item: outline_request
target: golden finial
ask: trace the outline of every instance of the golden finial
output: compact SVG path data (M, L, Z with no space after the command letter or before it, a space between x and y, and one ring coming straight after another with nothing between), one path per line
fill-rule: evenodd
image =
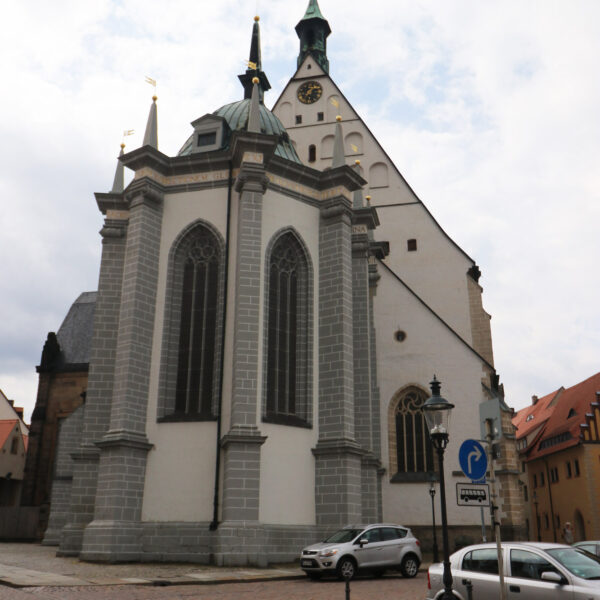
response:
M254 21L257 22L261 19L260 18L258 15L254 17Z
M356 165L360 165L361 161L358 159L356 159L355 162Z
M254 84L258 84L260 81L258 77L253 77L252 82Z
M157 101L157 97L158 96L154 95L153 94L152 99L155 103Z
M123 141L120 145L121 149L124 149L125 148L125 144Z
M370 205L371 197L372 196L368 195L365 198L365 199L367 203L367 205Z
M341 115L337 115L336 117L336 121L340 122L342 121L342 117Z

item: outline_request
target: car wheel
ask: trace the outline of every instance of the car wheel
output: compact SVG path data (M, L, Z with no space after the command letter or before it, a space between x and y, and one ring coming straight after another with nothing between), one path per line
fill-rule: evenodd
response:
M338 578L342 580L351 579L355 576L356 572L356 565L353 559L348 557L344 557L337 563L337 570Z
M418 573L420 563L417 557L413 554L409 554L404 557L400 566L400 570L403 576L407 578L415 577Z

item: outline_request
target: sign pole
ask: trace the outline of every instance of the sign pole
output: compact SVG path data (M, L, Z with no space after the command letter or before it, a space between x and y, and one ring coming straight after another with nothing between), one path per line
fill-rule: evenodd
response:
M483 507L480 507L481 521L482 541L484 543L488 542L487 541L486 531L485 520L484 510Z
M492 446L495 437L493 429L493 419L485 419L486 437L488 444L487 451L491 460L489 461L490 467L491 500L490 507L492 523L494 528L496 542L498 561L498 565L500 584L500 600L506 600L506 593L503 568L503 557L501 545L501 540L500 523L498 519L498 507L496 504L497 496L495 482L495 472L493 463L494 459L493 455Z

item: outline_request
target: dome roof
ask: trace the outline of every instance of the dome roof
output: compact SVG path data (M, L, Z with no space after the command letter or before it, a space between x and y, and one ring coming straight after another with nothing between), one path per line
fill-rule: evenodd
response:
M260 117L260 125L261 133L269 135L275 135L279 137L279 141L275 150L275 155L302 164L295 150L287 132L279 119L268 109L261 103L259 107ZM222 117L227 123L231 131L242 130L246 130L248 121L251 100L247 98L223 106L213 113L216 116ZM180 156L192 154L193 149L193 136L190 136L179 152ZM227 147L229 141L228 137L223 140L223 147Z

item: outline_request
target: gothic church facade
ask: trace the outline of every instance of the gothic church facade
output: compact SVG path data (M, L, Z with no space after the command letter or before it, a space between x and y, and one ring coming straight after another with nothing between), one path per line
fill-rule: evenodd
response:
M263 101L270 84L262 68L258 19L254 22L248 70L240 76L244 98L193 121L193 132L176 157L167 156L158 150L156 98L151 107L143 147L120 156L112 192L95 194L105 219L86 401L71 417L57 451L65 472L53 501L45 543L59 545L59 553L99 561L178 560L223 564L260 564L296 558L300 547L347 523L395 521L425 532L431 518L428 488L437 477L421 411L434 372L443 383L443 392L455 405L452 438L480 437L478 404L501 395L493 363L489 316L483 311L478 267L440 228L330 77L325 43L330 30L315 0L311 1L296 30L300 39L299 67L270 112ZM456 533L478 529L477 513L450 506L448 515ZM452 488L459 462L449 455L447 480ZM132 182L123 189L123 166L135 172Z

